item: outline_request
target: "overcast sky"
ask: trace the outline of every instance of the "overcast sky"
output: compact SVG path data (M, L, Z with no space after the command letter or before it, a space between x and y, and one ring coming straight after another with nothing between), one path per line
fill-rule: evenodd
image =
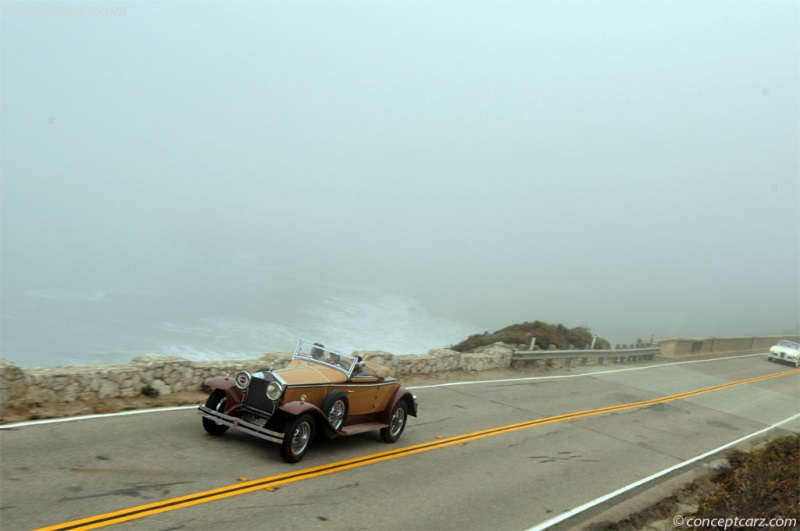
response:
M152 289L180 285L188 297L201 298L205 288L235 274L224 265L236 263L412 297L434 316L475 325L477 333L528 320L588 326L613 341L627 338L798 333L800 310L799 10L797 1L702 2L544 1L422 2L2 2L1 185L3 328L13 327L13 302L34 290ZM238 293L232 292L223 306L235 308ZM123 11L100 16L110 6ZM85 6L96 16L79 16Z

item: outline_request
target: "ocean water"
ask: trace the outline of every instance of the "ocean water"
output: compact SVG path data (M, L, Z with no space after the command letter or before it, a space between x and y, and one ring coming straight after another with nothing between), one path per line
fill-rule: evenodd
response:
M237 275L211 283L188 281L159 288L145 285L130 286L36 287L6 291L3 296L0 357L23 367L128 363L134 356L171 355L193 360L253 359L267 352L290 352L298 339L314 340L344 351L361 350L382 350L396 354L425 354L429 349L449 346L478 331L477 327L431 315L421 303L413 298L367 287L274 273L270 275L244 277Z

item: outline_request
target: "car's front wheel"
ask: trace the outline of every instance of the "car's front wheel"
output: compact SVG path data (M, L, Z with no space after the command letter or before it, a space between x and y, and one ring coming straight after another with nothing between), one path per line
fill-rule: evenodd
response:
M314 433L314 429L315 425L313 416L309 414L305 414L298 417L290 419L287 423L284 433L284 438L281 445L281 455L284 460L289 463L299 462L303 458L309 447Z
M221 389L215 389L211 394L205 403L205 407L220 412L224 412L227 401L227 395L225 391ZM206 432L212 435L220 435L224 433L228 430L228 426L220 423L218 423L211 419L204 417L202 419L203 426Z
M405 400L400 400L395 406L392 412L389 426L380 430L380 434L383 441L387 443L393 443L397 441L404 430L407 419L407 406Z

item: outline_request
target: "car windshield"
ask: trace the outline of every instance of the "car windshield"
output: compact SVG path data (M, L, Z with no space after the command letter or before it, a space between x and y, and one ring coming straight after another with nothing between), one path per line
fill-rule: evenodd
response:
M793 348L800 348L800 344L787 340L781 340L778 344L778 345Z
M345 372L349 378L358 360L353 356L347 355L328 348L319 343L305 342L307 341L299 341L294 353L293 359L301 359L323 364Z

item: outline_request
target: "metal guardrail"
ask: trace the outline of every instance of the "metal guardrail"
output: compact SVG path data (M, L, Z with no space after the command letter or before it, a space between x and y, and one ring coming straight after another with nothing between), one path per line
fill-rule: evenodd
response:
M513 351L511 361L550 361L563 358L565 366L570 366L573 359L580 359L582 365L587 364L589 358L596 359L598 364L603 364L607 360L612 363L625 363L639 361L650 360L660 353L660 346L650 346L643 348L592 350L546 350L524 351Z

